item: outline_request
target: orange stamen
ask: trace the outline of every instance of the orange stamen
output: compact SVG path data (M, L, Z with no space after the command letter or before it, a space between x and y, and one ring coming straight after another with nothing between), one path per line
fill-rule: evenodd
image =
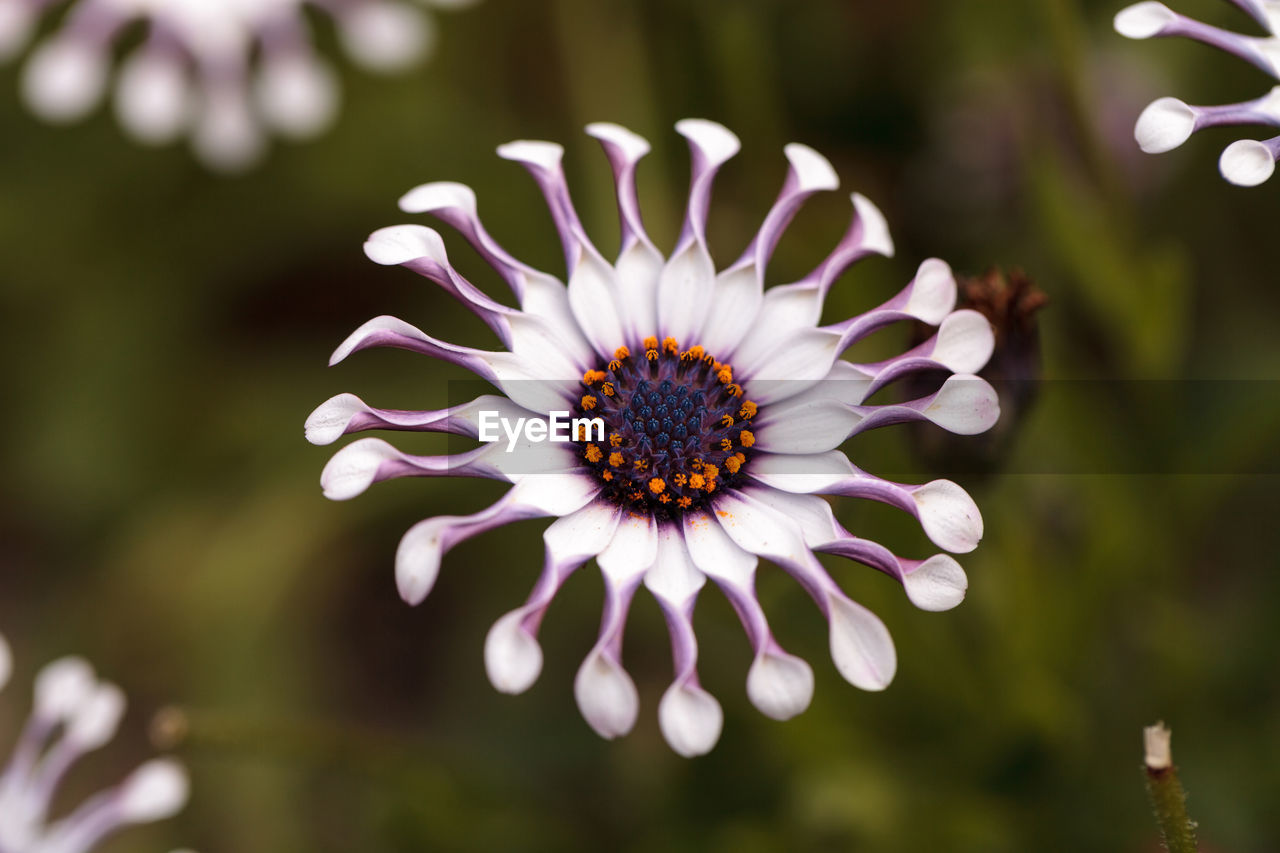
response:
M584 395L581 400L581 404L582 408L589 411L595 409L598 402L596 397L589 395Z
M743 429L739 436L739 440L742 446L748 448L752 447L755 442L755 437L751 431Z
M615 451L610 454L608 461L610 465L614 467L618 467L625 464L625 457L621 452Z
M655 477L649 481L648 486L651 492L656 495L663 493L666 487L665 481L661 478Z
M593 463L599 462L603 458L603 454L600 448L594 444L588 444L584 454L588 462Z

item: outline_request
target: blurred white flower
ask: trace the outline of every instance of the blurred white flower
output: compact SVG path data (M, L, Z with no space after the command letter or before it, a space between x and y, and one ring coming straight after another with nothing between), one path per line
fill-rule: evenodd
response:
M309 5L333 18L346 51L361 65L381 73L398 71L427 56L435 38L430 17L412 0L73 0L56 31L33 49L21 78L24 97L34 113L51 122L71 122L84 116L100 102L111 82L113 44L133 20L145 22L144 43L124 59L114 79L114 109L125 130L142 143L163 144L189 133L198 156L213 169L235 171L253 164L264 152L268 131L295 138L314 136L330 126L338 110L339 90L335 72L314 50L304 9ZM0 61L14 56L30 41L41 16L65 4L60 0L0 0ZM459 8L475 0L421 0L436 7Z
M33 710L19 736L10 759L0 775L0 853L85 853L122 827L165 819L179 812L189 797L186 771L176 761L160 759L144 763L119 784L88 799L66 816L52 820L49 813L53 797L66 772L84 755L105 745L114 735L125 710L125 697L117 686L98 680L87 661L69 657L50 663L36 676ZM0 689L11 675L11 655L5 639L0 636Z

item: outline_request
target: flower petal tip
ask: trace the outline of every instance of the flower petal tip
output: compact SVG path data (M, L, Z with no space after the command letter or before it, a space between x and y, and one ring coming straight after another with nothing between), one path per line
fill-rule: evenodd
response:
M527 164L543 169L552 170L559 168L564 152L563 146L553 142L528 140L517 140L497 147L497 154L504 159Z
M943 260L936 258L930 258L921 263L913 280L910 293L904 311L931 325L938 325L951 313L955 306L957 295L957 286L951 267Z
M331 500L347 500L363 494L376 480L382 464L401 455L398 451L382 439L364 438L344 447L332 456L323 470L320 481L325 497Z
M690 684L674 684L666 691L659 705L659 724L664 737L675 752L686 758L696 757L710 752L718 741L723 727L723 711L717 700L701 687Z
M839 186L839 177L829 160L820 153L806 145L793 143L784 146L784 153L796 175L801 191L836 190Z
M975 435L990 429L998 420L1000 414L999 399L993 387L982 378L969 374L957 374L947 378L924 413L931 422L955 434L962 435Z
M469 186L454 182L433 182L418 186L406 193L399 199L398 206L405 213L422 213L440 210L459 209L469 217L475 217L477 212L477 200L474 192Z
M614 145L623 152L628 160L632 161L637 160L649 153L651 149L650 143L643 137L620 125L604 122L598 122L587 125L585 129L587 134L603 142Z
M918 516L925 533L935 545L953 553L968 553L976 548L984 534L984 522L975 501L961 486L949 480L936 480L912 490L912 498L916 504Z
M1228 146L1222 153L1219 164L1221 173L1226 180L1239 186L1250 187L1257 186L1267 181L1275 171L1275 160L1271 149L1264 143L1254 140L1240 140Z
M830 649L834 663L843 677L854 686L867 691L879 691L887 688L896 673L897 660L896 651L891 636L881 620L870 611L850 600L833 594L828 594L827 599L830 624Z
M596 733L606 739L614 739L630 732L637 720L639 703L637 690L631 678L620 665L599 650L594 650L587 658L577 673L574 686L575 699L584 718Z
M189 794L189 781L186 771L175 760L155 759L142 765L129 776L123 784L117 808L125 822L142 823L162 820L177 814L186 804Z
M437 578L444 550L442 535L449 519L438 517L420 522L405 533L399 544L395 559L395 570L397 589L403 601L415 607L423 601L432 589Z
M710 164L718 165L725 162L737 154L741 146L740 140L736 135L721 124L703 119L685 119L676 123L675 129L701 151Z
M807 709L814 693L814 677L812 669L806 661L794 656L776 652L764 652L758 656L751 666L747 681L747 690L750 700L762 713L773 719L783 721L793 718Z
M389 266L402 264L425 257L442 264L447 264L447 253L443 240L437 231L424 226L409 224L382 228L372 233L363 246L366 256L376 263Z
M863 230L862 242L865 249L887 257L894 257L895 247L887 221L880 209L867 197L859 193L853 193L851 199L857 215L862 224Z
M1146 106L1136 123L1134 133L1135 139L1142 151L1152 154L1163 153L1177 148L1187 141L1196 128L1196 114L1185 102L1173 97L1163 97Z
M498 691L509 694L521 694L534 684L542 670L543 658L541 649L536 639L523 625L524 613L520 609L505 615L494 624L486 638L484 653L486 671L491 682Z
M305 438L309 443L322 446L331 444L345 434L347 427L354 416L368 410L366 404L354 394L342 393L331 398L316 408L307 418L304 427Z
M958 606L964 599L968 584L967 575L957 561L948 555L938 554L926 560L905 576L904 585L909 599L918 608L928 611L945 611Z
M1119 34L1132 39L1145 39L1160 35L1166 26L1176 20L1177 15L1162 3L1149 0L1128 7L1120 11L1114 18L1114 28Z

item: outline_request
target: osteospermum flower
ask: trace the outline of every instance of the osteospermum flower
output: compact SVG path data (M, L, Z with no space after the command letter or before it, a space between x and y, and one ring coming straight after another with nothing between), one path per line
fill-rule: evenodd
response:
M663 258L642 225L633 175L649 143L617 125L591 125L614 171L621 222L622 250L611 264L589 240L569 198L558 144L520 140L497 150L529 171L547 199L567 259L568 285L509 256L481 225L473 191L455 182L421 185L400 199L406 213L429 212L458 230L511 287L519 308L506 307L478 290L451 267L440 235L424 226L404 225L375 231L364 248L375 263L403 265L444 288L487 323L506 349L494 353L446 343L394 317L376 317L357 330L333 353L332 364L372 345L405 348L467 367L503 392L438 412L375 409L346 393L321 404L305 425L309 441L325 445L348 433L371 429L425 430L480 437L487 413L498 413L508 424L561 411L580 419L601 418L603 431L581 430L570 442L493 442L456 456L411 456L373 437L359 440L335 453L321 476L327 497L349 499L376 482L401 476L480 476L514 484L497 503L472 515L430 518L407 531L396 554L396 577L402 598L417 605L431 590L443 555L460 541L523 518L556 517L545 533L545 565L527 602L498 620L487 637L484 662L498 690L518 694L535 682L543 662L536 636L546 609L568 576L594 557L604 577L605 603L599 638L575 677L575 697L588 723L606 739L627 733L637 719L637 690L621 662L623 631L631 599L641 584L656 598L669 625L676 678L659 703L660 728L673 748L684 756L708 752L720 736L722 708L699 684L692 609L708 577L729 597L756 652L746 683L752 703L771 718L788 719L808 707L814 684L810 666L778 646L753 591L758 558L777 563L798 580L830 622L830 649L840 673L857 687L876 691L888 685L896 669L895 646L880 619L844 594L814 552L846 556L895 577L918 607L939 611L960 603L967 585L964 571L950 555L907 560L842 528L819 493L872 498L912 513L937 545L955 553L974 549L983 531L979 510L959 485L942 480L916 486L886 482L855 467L836 448L853 434L895 422L929 420L957 433L977 433L991 426L999 412L992 388L971 374L987 361L993 346L992 328L976 311L953 311L957 287L945 262L928 259L902 292L876 309L840 323L820 325L824 297L848 266L868 255L891 255L892 243L881 213L861 195L852 195L853 222L830 256L800 282L764 289L766 265L785 228L808 197L838 187L836 173L822 156L801 144L785 147L790 167L781 192L743 256L717 274L704 235L714 175L739 148L737 137L717 124L693 119L676 125L692 146L691 188L683 229L672 255ZM887 361L856 364L838 358L847 347L889 323L915 319L939 327L927 342ZM886 384L921 369L955 373L929 398L875 406L866 399Z
M113 45L133 20L146 22L146 41L123 62L115 85L115 111L124 128L140 142L161 144L190 133L197 154L211 167L234 170L252 163L262 152L268 130L299 139L318 134L331 123L338 106L336 74L313 50L304 10L308 5L333 17L348 53L361 65L377 71L398 71L419 59L430 49L433 33L430 20L414 0L74 0L57 32L37 47L26 65L21 87L31 109L47 120L64 123L83 117L98 103L107 88ZM26 43L43 13L62 4L55 0L0 0L0 60L16 53ZM428 0L437 7L460 7L474 0Z
M188 794L188 779L182 767L172 760L152 760L142 765L116 787L101 792L62 817L50 817L51 802L64 775L84 755L105 745L114 736L125 708L125 697L117 686L98 680L88 662L78 658L64 658L47 665L39 673L35 683L33 712L20 733L8 764L0 772L0 853L82 853L96 847L100 841L126 826L160 820L176 814L185 804ZM12 663L9 647L0 636L0 689L8 681Z
M1230 0L1268 32L1268 36L1249 36L1208 25L1176 13L1160 2L1140 2L1123 10L1115 17L1115 28L1122 35L1136 39L1159 37L1185 37L1202 42L1251 63L1273 78L1280 79L1280 2L1276 0ZM1150 104L1141 114L1135 128L1135 137L1141 149L1149 153L1162 153L1179 147L1195 132L1208 127L1234 125L1280 126L1280 85L1256 100L1220 106L1192 106L1174 97L1163 97ZM1280 135L1263 141L1248 139L1232 142L1222 153L1219 163L1221 173L1229 181L1240 186L1254 186L1264 182L1274 173L1276 157L1280 155Z

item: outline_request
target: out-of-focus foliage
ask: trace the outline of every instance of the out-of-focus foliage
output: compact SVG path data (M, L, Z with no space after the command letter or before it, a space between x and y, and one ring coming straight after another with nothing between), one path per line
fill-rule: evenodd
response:
M194 802L178 820L133 834L109 851L189 846L206 851L635 850L701 851L1155 849L1139 771L1140 726L1165 718L1206 844L1239 852L1274 849L1280 740L1280 545L1274 475L1252 475L1277 435L1280 300L1275 187L1243 192L1218 179L1211 137L1155 159L1137 153L1131 122L1157 94L1214 104L1256 95L1247 69L1194 45L1133 45L1109 30L1116 4L1079 0L855 0L492 0L441 19L438 56L415 74L381 80L344 68L346 104L336 130L315 143L279 147L261 170L231 181L206 175L184 151L135 148L104 114L73 130L43 127L18 107L16 70L0 68L0 400L0 622L26 671L58 654L80 650L130 691L133 735L94 760L124 768L148 750L140 733L160 706L181 705L190 728L176 749L193 771ZM662 745L655 714L670 660L657 608L640 600L626 650L644 702L638 729L621 743L601 742L577 716L571 678L594 638L601 584L587 571L572 580L544 626L546 670L527 696L501 697L486 684L480 653L489 624L526 595L542 559L538 523L467 543L448 556L437 589L416 611L396 598L391 563L400 532L424 516L478 509L499 493L492 483L405 481L385 485L347 505L324 502L315 481L329 452L302 441L303 417L330 394L353 389L376 405L422 409L445 403L456 372L402 352L370 352L327 370L326 355L365 318L390 312L454 340L489 343L480 324L412 274L366 262L359 245L372 229L406 220L394 199L420 181L457 180L474 186L490 230L523 260L560 272L559 248L534 185L491 149L515 137L560 140L582 215L603 247L617 238L606 164L582 125L615 120L651 138L655 152L641 165L642 201L653 235L669 247L677 229L688 165L672 122L688 115L722 120L745 142L718 182L711 221L713 250L730 261L753 232L784 174L781 144L802 140L831 157L846 184L882 205L898 239L898 258L864 264L836 288L827 316L841 318L884 299L930 254L972 274L995 264L1026 269L1052 302L1041 314L1045 375L1055 379L1253 379L1249 397L1222 410L1213 381L1180 412L1154 417L1118 382L1079 397L1046 391L992 474L954 473L983 506L987 540L963 560L971 580L968 602L945 615L915 611L890 581L853 566L834 567L851 592L883 616L896 638L902 667L887 693L862 694L838 678L810 601L777 570L763 571L761 596L786 646L814 661L818 691L811 710L785 725L760 717L745 699L748 647L729 608L709 590L697 614L707 684L726 708L725 736L710 757L686 762ZM847 203L834 194L806 208L780 247L772 280L792 280L822 256L846 222ZM841 521L919 557L929 543L894 511L843 503ZM869 470L931 478L899 434L854 439L850 455ZM484 285L494 282L444 228L458 265ZM26 700L0 696L0 733L9 734ZM1195 13L1229 21L1229 6L1201 0Z

